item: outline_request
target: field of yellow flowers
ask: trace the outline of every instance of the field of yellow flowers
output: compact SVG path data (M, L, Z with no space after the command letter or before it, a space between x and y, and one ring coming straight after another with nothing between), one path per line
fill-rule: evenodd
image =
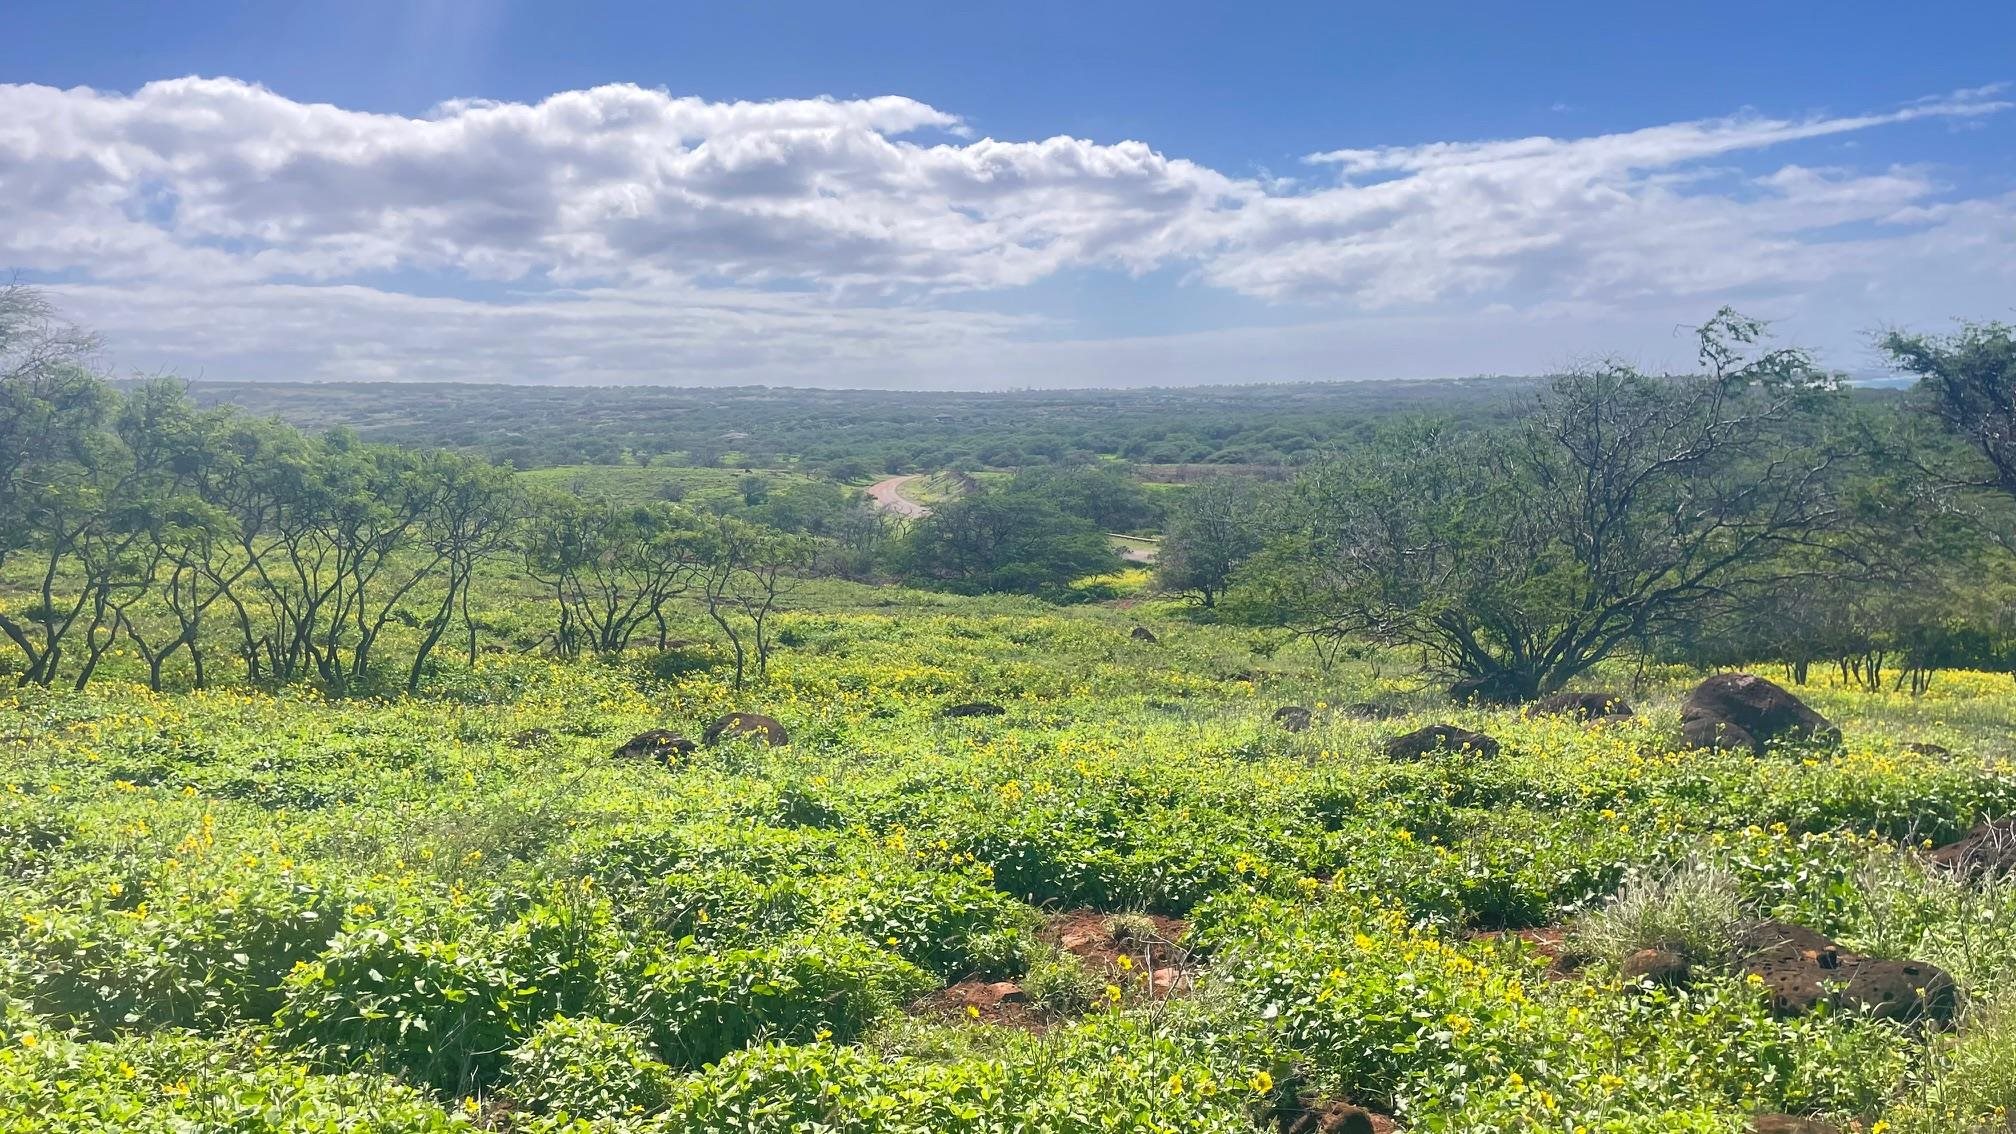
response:
M785 615L769 682L732 694L707 646L604 664L497 655L420 700L329 701L301 691L153 694L134 684L0 694L0 1132L103 1131L1236 1131L1346 1129L1345 1102L1409 1131L1738 1132L1764 1114L1804 1116L1865 1134L2005 1130L2016 1101L2016 884L1939 873L1922 853L2016 807L2016 685L2005 675L1942 673L1923 697L1812 684L1797 691L1846 733L1841 750L1742 755L1678 751L1678 700L1695 674L1650 674L1632 721L1600 726L1444 705L1396 664L1324 672L1296 650L1157 610L918 597L868 591ZM1959 983L1959 1023L1940 1029L1841 1011L1779 1017L1752 983L1710 967L1680 987L1624 980L1612 956L1562 957L1622 890L1656 894L1676 876L1702 877L1743 916L1794 921L1868 954L1938 964ZM661 760L611 755L648 728L690 735L734 709L775 716L791 743L725 742ZM1489 733L1501 754L1387 763L1380 739L1437 720ZM1270 718L1285 703L1312 708L1314 727L1291 733ZM1332 710L1358 700L1393 706L1401 715L1372 721ZM943 709L979 700L1003 712L948 719Z

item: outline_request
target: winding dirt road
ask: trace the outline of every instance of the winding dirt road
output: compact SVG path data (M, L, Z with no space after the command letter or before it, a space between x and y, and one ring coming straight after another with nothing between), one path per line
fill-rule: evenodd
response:
M906 498L900 494L900 487L909 482L922 479L920 473L890 477L871 485L867 490L876 507L905 518L918 518L929 514L929 508Z

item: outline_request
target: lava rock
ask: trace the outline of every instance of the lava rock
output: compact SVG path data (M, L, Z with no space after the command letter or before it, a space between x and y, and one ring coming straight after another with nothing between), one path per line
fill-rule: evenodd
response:
M1966 875L2006 874L2016 870L2016 816L1978 825L1958 840L1932 851L1928 857L1932 864Z
M1487 735L1448 724L1435 724L1386 740L1384 748L1387 759L1394 762L1416 761L1439 751L1455 754L1464 752L1488 758L1497 756L1500 750L1499 742Z
M1306 1100L1296 1109L1279 1113L1276 1117L1277 1129L1284 1134L1375 1134L1376 1127L1368 1110L1339 1101Z
M1130 632L1130 637L1134 640L1153 644L1158 641L1157 636L1145 627L1136 625Z
M1769 996L1772 1014L1782 1017L1803 1015L1821 1004L1895 1022L1949 1024L1957 1009L1957 988L1951 977L1937 966L1919 961L1874 959L1843 949L1827 937L1807 928L1781 922L1763 922L1740 935L1738 974L1761 984Z
M1628 982L1635 983L1647 981L1663 987L1676 988L1686 986L1691 976L1691 966L1685 957L1671 950L1656 948L1646 948L1634 952L1623 961L1620 967L1620 975Z
M1286 731L1298 733L1308 730L1311 726L1313 716L1311 710L1305 707L1287 704L1276 709L1270 718Z
M1466 677L1452 683L1448 690L1450 700L1459 705L1510 706L1527 699L1511 680L1504 674L1494 675Z
M670 765L694 751L698 746L685 736L663 729L652 729L635 736L613 751L612 756L627 759L651 759Z
M788 733L778 721L765 715L733 711L718 718L703 732L703 742L711 746L726 738L759 736L771 747L783 746L789 743Z
M1790 692L1766 679L1748 674L1720 674L1702 681L1688 696L1682 707L1683 734L1691 746L1737 750L1746 749L1759 754L1773 741L1811 742L1831 745L1840 743L1840 730Z
M1544 698L1528 708L1527 713L1532 716L1564 716L1583 721L1605 718L1628 718L1634 716L1633 708L1620 694L1604 692L1559 692Z
M954 705L943 709L940 715L946 718L987 717L1004 715L1006 711L1001 705L985 702L972 702Z

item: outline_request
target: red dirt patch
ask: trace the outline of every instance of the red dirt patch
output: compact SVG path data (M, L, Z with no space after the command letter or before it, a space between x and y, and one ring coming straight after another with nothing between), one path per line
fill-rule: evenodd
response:
M1194 973L1190 951L1180 944L1189 924L1182 919L1160 915L1128 915L1144 917L1153 929L1140 940L1117 941L1108 926L1114 916L1083 908L1052 917L1039 935L1042 939L1098 968L1110 982L1145 989L1154 1000L1182 994L1192 988Z
M1560 926L1513 930L1475 931L1469 935L1472 941L1496 942L1514 938L1524 943L1530 950L1548 961L1547 974L1552 979L1569 979L1581 966L1580 960L1567 954L1565 947L1566 929Z
M941 1016L960 1021L974 1020L1041 1033L1046 1023L1031 1004L1021 986L1012 981L990 982L976 979L959 982L930 995L912 1005L912 1014Z

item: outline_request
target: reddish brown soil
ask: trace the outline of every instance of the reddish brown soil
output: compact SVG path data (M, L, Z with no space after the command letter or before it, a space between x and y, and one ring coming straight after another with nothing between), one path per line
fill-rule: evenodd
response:
M1046 1025L1019 985L1011 981L991 982L976 979L958 982L917 1002L911 1010L914 1014L940 1016L957 1021L974 1020L1041 1033Z
M1110 915L1083 909L1053 916L1040 934L1043 939L1074 955L1101 972L1112 983L1146 989L1154 1000L1183 994L1192 987L1194 975L1190 954L1180 943L1188 927L1184 920L1162 915L1146 915L1155 927L1155 937L1149 941L1122 943L1115 940L1105 927Z
M1052 917L1039 934L1041 939L1073 955L1104 980L1158 1000L1183 994L1191 988L1194 974L1188 951L1177 944L1188 927L1184 920L1149 914L1156 931L1150 941L1120 943L1105 928L1109 915L1089 910L1078 910ZM980 1021L1040 1033L1047 1025L1042 1013L1034 1008L1019 983L973 979L957 982L910 1005L913 1015L941 1017L953 1021Z

